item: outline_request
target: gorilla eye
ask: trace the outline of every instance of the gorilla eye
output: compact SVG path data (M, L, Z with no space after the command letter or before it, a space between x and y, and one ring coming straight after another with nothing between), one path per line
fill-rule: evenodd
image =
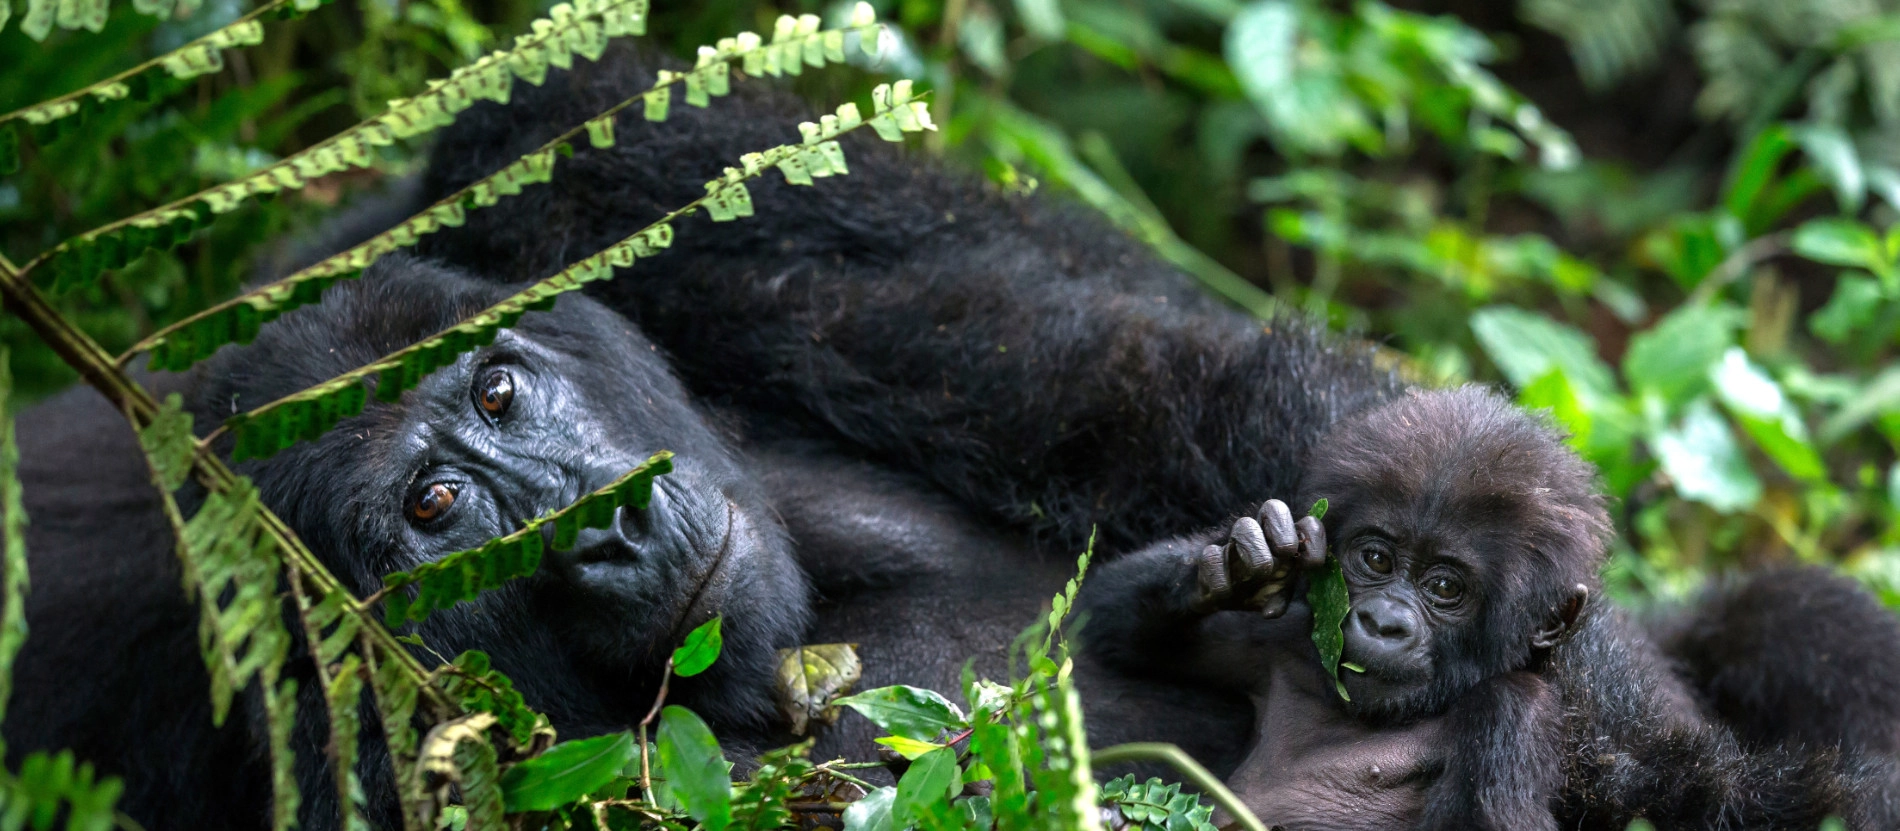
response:
M505 369L495 369L487 374L475 391L476 404L491 418L500 418L508 411L514 396L514 382L511 374Z
M440 518L451 508L457 497L456 489L448 484L438 482L432 484L411 498L406 510L410 519L419 524L430 523Z
M1390 554L1381 547L1373 547L1366 550L1363 556L1366 565L1374 571L1381 574L1390 574L1393 570L1393 562Z
M1429 594L1440 601L1449 602L1455 601L1461 597L1463 589L1462 584L1456 579L1442 575L1430 577L1423 586Z

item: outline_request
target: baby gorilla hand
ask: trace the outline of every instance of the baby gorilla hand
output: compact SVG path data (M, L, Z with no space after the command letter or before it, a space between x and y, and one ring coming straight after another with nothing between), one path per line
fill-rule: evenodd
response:
M1286 611L1296 568L1314 568L1324 563L1327 548L1324 528L1318 519L1308 515L1295 522L1286 504L1274 498L1261 505L1257 517L1243 517L1235 521L1223 541L1205 547L1198 561L1200 597L1197 605L1206 611L1229 610L1257 610L1266 618L1277 618Z

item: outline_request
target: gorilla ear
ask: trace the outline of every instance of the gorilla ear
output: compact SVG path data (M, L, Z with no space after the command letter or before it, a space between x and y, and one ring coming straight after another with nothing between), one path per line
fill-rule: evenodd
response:
M1568 598L1554 610L1544 626L1534 633L1531 642L1533 649L1549 649L1557 645L1573 629L1589 595L1589 590L1587 586L1579 584L1574 586Z

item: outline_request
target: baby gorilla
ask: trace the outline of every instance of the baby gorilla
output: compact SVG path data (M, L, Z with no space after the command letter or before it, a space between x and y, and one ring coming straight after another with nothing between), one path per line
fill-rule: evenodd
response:
M1317 815L1284 781L1316 729L1289 716L1336 696L1316 661L1306 603L1288 601L1305 581L1295 568L1321 564L1330 534L1351 598L1342 659L1364 670L1341 672L1350 701L1334 705L1363 723L1401 728L1438 714L1438 765L1424 789L1418 827L1430 829L1622 828L1638 816L1667 828L1812 828L1832 814L1859 828L1894 828L1894 769L1890 746L1900 715L1892 695L1864 696L1900 670L1900 627L1863 592L1832 590L1825 614L1782 614L1777 638L1792 644L1844 636L1826 614L1873 622L1847 635L1864 661L1847 663L1783 648L1780 658L1700 673L1721 683L1692 683L1644 633L1594 595L1610 526L1590 468L1531 416L1479 388L1410 394L1335 426L1310 457L1297 506L1328 499L1324 523L1297 522L1277 499L1218 533L1160 544L1109 566L1084 592L1096 626L1090 648L1114 666L1180 671L1251 691L1258 715L1257 744L1231 780L1269 822L1296 828L1364 826L1345 817ZM1704 713L1700 700L1723 689L1759 691L1721 716L1762 721L1811 708L1833 714L1807 735L1793 729L1752 741ZM1676 641L1693 648L1738 625L1734 612L1713 611ZM1755 601L1796 609L1802 599L1757 584ZM1875 739L1843 742L1841 725L1858 725Z

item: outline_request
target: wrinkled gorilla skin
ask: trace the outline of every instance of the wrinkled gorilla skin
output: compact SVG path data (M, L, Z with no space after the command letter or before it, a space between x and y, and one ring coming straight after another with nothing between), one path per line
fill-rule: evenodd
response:
M1767 575L1694 608L1662 644L1606 604L1591 601L1610 528L1589 468L1540 422L1490 392L1469 388L1411 395L1341 423L1319 444L1297 502L1330 501L1319 548L1331 537L1352 598L1342 659L1365 669L1341 674L1353 716L1367 723L1402 726L1444 713L1437 729L1443 756L1415 827L1430 829L1621 829L1640 816L1663 828L1809 829L1832 814L1868 830L1895 826L1895 741L1900 705L1890 683L1900 669L1900 624L1867 593L1817 571ZM1223 531L1168 543L1110 565L1085 591L1084 609L1100 612L1107 625L1096 644L1109 664L1162 666L1252 693L1259 711L1270 714L1297 667L1248 665L1251 653L1314 654L1304 626L1285 630L1280 645L1225 633L1239 615L1273 614L1296 589L1285 563L1304 552L1283 512L1265 509ZM1269 798L1285 764L1276 737L1288 734L1268 722L1257 747L1232 778L1270 823L1307 827L1274 813L1290 808Z
M444 655L481 648L566 738L627 728L650 707L664 660L690 627L718 612L726 615L723 657L708 673L674 682L669 698L704 715L741 754L772 736L775 649L797 643L807 619L807 590L778 523L725 440L690 403L653 348L621 318L575 295L432 375L394 404L375 403L320 439L241 466L265 499L359 597L375 591L383 575L477 545L606 484L661 448L677 451L676 471L659 478L648 510L623 509L611 528L587 532L569 552L550 552L538 574L431 617L415 630ZM25 413L20 422L32 576L27 640L5 729L11 754L68 747L129 784L122 808L149 828L254 828L268 825L267 735L256 695L240 700L223 730L212 730L204 668L196 647L197 613L184 599L169 536L129 429L92 392L80 389ZM253 345L219 354L194 378L161 378L163 387L186 389L200 430L428 336L506 296L507 289L397 257L265 329ZM306 828L335 827L334 790L322 769L322 700L307 657L298 656L285 669L300 685L299 753ZM379 827L400 827L386 756L368 720L361 769ZM404 507L435 482L453 485L456 498L429 523L409 522ZM512 400L496 417L478 405L483 383L499 370L512 379Z

